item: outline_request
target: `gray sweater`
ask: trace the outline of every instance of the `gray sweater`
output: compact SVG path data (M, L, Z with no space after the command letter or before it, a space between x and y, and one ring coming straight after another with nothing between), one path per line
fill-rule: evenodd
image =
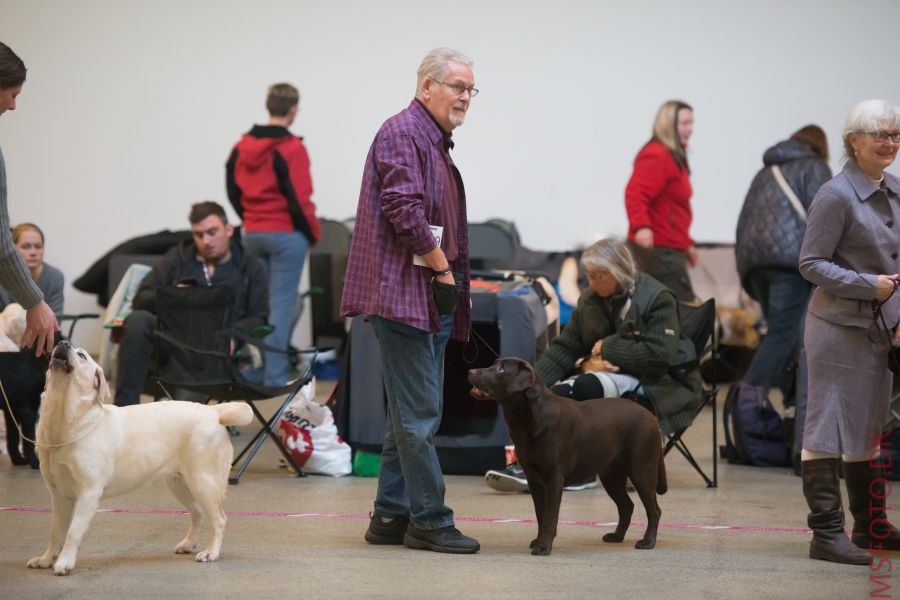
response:
M7 189L4 158L0 149L0 285L10 291L12 295L24 308L29 309L38 304L43 298L41 291L32 279L29 271L14 245L11 236L7 202Z
M45 300L56 316L59 321L63 315L64 303L64 274L58 269L49 264L44 263L42 272L39 277L35 281L43 295ZM15 301L9 291L4 288L0 287L0 308L4 307L9 304Z

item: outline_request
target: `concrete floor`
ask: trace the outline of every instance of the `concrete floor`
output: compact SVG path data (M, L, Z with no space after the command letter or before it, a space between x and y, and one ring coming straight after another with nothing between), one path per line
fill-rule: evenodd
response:
M807 559L806 509L798 479L789 469L744 467L719 463L719 488L710 490L675 451L666 459L670 491L659 499L663 512L657 547L647 552L631 547L641 535L646 518L636 496L635 522L621 545L604 544L599 538L614 527L615 508L602 489L564 493L561 522L551 557L532 557L527 546L537 531L530 496L496 494L477 476L447 476L447 502L456 512L458 528L482 542L479 555L458 556L365 544L363 538L377 480L362 478L293 477L277 466L278 452L267 442L238 485L230 486L225 508L230 514L221 560L205 565L171 552L186 530L188 519L160 481L137 491L104 501L80 549L76 570L70 577L55 577L51 571L26 569L25 561L45 549L50 518L48 495L38 471L10 466L5 456L0 461L0 599L209 598L642 598L765 599L774 598L831 599L892 597L896 583L885 563L879 572ZM685 438L704 466L711 464L711 411L700 416ZM869 575L884 575L879 587ZM249 427L235 442L248 439Z

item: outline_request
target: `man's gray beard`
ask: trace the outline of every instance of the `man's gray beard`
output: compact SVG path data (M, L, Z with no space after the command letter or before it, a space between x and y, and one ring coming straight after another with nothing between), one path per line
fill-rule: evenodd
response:
M464 123L465 119L466 113L461 114L456 112L451 111L449 115L448 114L448 119L455 128L460 126Z

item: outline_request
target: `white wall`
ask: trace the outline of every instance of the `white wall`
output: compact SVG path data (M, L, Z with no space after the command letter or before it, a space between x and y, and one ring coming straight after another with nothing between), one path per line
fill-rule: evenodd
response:
M472 220L503 216L516 221L526 245L540 249L566 249L607 233L622 235L627 227L622 197L634 155L648 137L655 108L667 98L680 97L695 106L696 124L692 154L695 218L692 234L700 241L731 241L740 204L765 149L807 123L819 123L831 137L832 169L840 169L840 130L846 113L856 101L876 97L900 102L893 29L900 20L900 3L895 0L762 0L632 1L471 1L428 3L410 1L106 1L0 0L0 38L23 57L30 71L17 111L0 118L0 140L8 166L11 221L37 221L47 233L47 261L63 269L70 282L117 242L164 228L185 228L189 203L210 198L226 204L222 166L237 135L265 117L264 96L267 85L285 79L301 89L301 113L293 131L305 137L311 156L319 215L340 219L354 214L365 151L381 121L404 107L413 96L417 64L428 49L446 44L472 56L480 95L474 99L466 125L457 131L454 155L465 180ZM67 287L68 312L95 310L94 298ZM75 342L94 350L100 330L81 324Z

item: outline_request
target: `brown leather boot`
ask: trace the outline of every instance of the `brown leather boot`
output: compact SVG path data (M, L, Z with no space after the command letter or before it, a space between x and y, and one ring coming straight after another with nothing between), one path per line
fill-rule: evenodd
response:
M838 478L838 458L803 461L801 465L803 492L811 511L808 517L808 525L814 531L809 553L810 558L848 564L869 565L872 559L870 555L851 543L844 529L844 518Z
M849 502L849 509L854 519L854 525L851 541L862 549L900 550L900 536L893 525L887 520L884 469L882 464L871 464L867 461L844 463L844 470Z

